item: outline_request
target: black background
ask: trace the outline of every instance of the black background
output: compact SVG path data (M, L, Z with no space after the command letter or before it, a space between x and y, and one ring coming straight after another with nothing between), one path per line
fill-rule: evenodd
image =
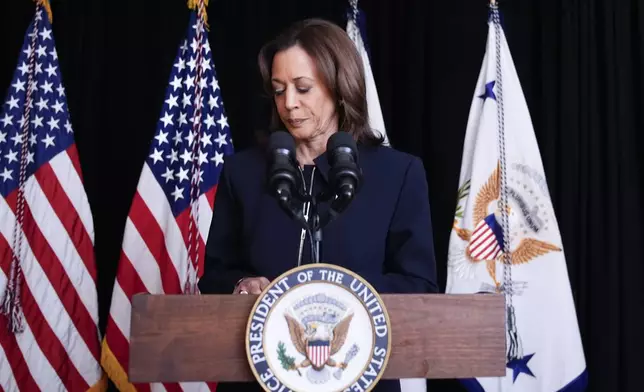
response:
M640 313L644 309L643 194L644 114L644 0L508 0L500 2L510 47L530 110L564 244L588 365L592 391L641 391L639 380L644 363L644 328ZM187 27L189 11L184 0L53 0L54 32L87 191L94 215L99 283L101 328L106 320L126 216L157 121L174 56ZM395 147L422 157L427 169L441 285L445 282L447 245L454 211L464 133L471 99L485 49L487 10L485 0L430 1L426 0L364 0L359 3L366 14L373 69L390 140ZM323 17L345 26L346 0L212 0L209 7L210 43L237 151L252 145L255 131L267 125L267 102L261 94L255 56L261 44L292 22L307 17ZM25 31L36 7L31 0L4 0L0 6L0 92L7 92ZM433 382L434 390L457 390L453 383Z

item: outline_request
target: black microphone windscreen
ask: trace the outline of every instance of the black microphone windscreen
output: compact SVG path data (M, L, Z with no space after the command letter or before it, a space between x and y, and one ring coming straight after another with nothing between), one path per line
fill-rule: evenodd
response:
M284 149L288 150L290 154L295 154L295 143L294 139L291 134L285 131L276 131L271 133L268 144L268 150L272 151L276 149Z
M350 148L354 151L358 149L355 141L351 134L343 131L338 131L331 136L328 140L327 145L327 150L334 150L339 147L346 147Z

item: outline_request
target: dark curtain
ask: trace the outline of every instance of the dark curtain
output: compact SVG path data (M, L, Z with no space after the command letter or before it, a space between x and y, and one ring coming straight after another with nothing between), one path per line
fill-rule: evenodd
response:
M642 253L644 204L644 99L644 2L640 0L509 0L500 2L509 43L532 116L564 244L586 354L592 391L639 391L644 348L644 325L639 316L644 307L644 257ZM176 49L187 27L188 13L184 0L52 0L54 30L85 181L95 221L101 325L106 321L125 219L155 127ZM445 281L447 245L454 211L463 140L470 103L486 44L486 0L429 1L425 0L363 1L373 68L390 140L395 147L422 157L427 168L441 284ZM345 26L346 0L210 0L211 46L237 151L253 144L256 130L266 127L268 102L261 94L255 58L260 45L292 21L308 17L324 17ZM35 8L31 0L11 0L0 4L0 92L7 92L23 36ZM434 391L459 390L456 382L431 382Z

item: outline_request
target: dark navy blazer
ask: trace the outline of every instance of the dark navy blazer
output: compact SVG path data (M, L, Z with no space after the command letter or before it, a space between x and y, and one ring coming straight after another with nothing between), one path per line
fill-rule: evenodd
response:
M358 194L345 211L323 230L320 258L322 262L336 264L351 270L365 278L380 293L423 293L438 292L427 181L421 159L388 147L371 147L359 146L359 164L363 172L363 184ZM301 226L285 214L276 201L266 190L266 158L262 150L255 148L229 155L226 159L220 177L207 245L204 275L199 282L200 291L205 294L213 293L230 294L241 277L262 276L272 280L298 264L301 234ZM329 164L324 153L315 160L314 189L321 189L326 183ZM258 385L220 384L217 391L261 391ZM399 383L395 380L381 380L374 391L400 391ZM307 236L303 249L302 265L311 261L310 242ZM305 186L310 186L311 165L305 173ZM322 205L320 209L322 214L326 207Z

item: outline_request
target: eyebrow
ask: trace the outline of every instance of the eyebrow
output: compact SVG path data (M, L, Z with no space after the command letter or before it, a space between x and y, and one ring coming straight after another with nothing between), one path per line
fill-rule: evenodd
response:
M305 76L301 76L296 78L293 80L298 81L304 79L306 79L310 81L314 81L313 79ZM272 82L276 82L281 84L285 84L284 83L282 80L275 78L271 78Z

